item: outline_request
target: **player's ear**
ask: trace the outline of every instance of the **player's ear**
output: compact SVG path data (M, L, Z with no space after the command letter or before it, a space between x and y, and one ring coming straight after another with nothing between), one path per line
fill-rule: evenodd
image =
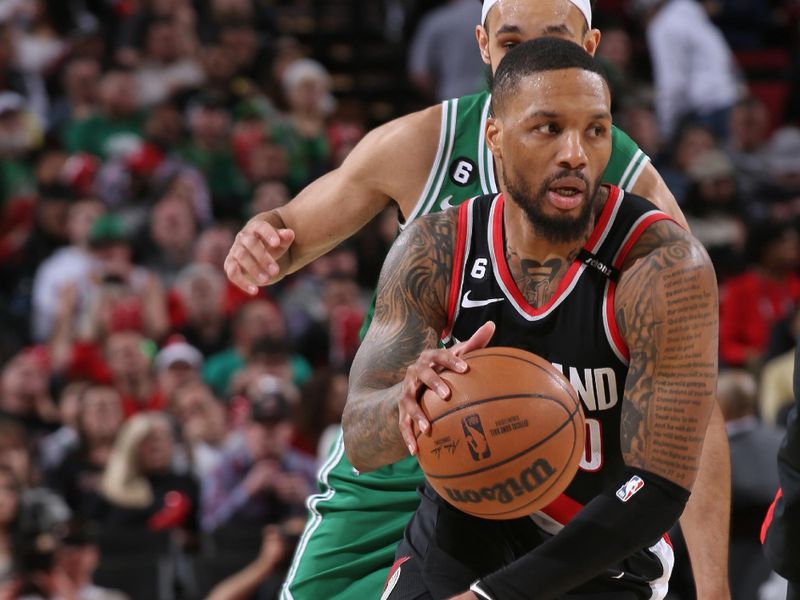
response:
M486 65L491 65L491 61L489 53L489 40L488 33L482 25L477 25L475 31L481 57L483 61Z
M494 117L488 117L486 124L486 142L495 159L502 159L502 151L500 141L502 126L502 121Z
M592 56L594 56L600 43L601 37L601 32L597 29L592 29L586 33L583 40L583 45L585 50Z

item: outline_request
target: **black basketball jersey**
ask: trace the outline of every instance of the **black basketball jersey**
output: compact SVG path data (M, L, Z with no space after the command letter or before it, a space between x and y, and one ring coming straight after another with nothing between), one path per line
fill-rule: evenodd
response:
M644 231L654 223L669 217L644 198L625 193L611 185L607 201L588 240L560 283L558 289L547 304L537 309L528 304L513 279L506 261L503 216L503 195L477 197L459 206L456 249L448 305L448 323L441 340L447 345L467 339L486 321L493 320L497 327L490 345L518 347L542 356L556 366L570 381L581 399L586 420L586 446L577 475L561 497L532 518L545 530L553 534L588 502L606 488L622 481L624 466L620 446L620 418L628 361L628 350L615 322L614 295L617 277L628 252Z

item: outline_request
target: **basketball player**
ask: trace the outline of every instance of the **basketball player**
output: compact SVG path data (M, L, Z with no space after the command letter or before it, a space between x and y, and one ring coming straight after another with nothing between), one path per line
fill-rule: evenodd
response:
M800 351L796 351L794 371L794 388L795 404L789 415L786 434L778 456L779 477L781 486L774 502L768 512L762 530L762 541L765 554L772 568L789 581L787 600L800 600L800 422L798 418L800 403Z
M403 233L388 255L379 283L374 318L354 361L343 423L345 447L352 464L363 471L394 463L417 448L411 422L430 435L430 426L417 401L426 387L447 399L449 392L440 370L463 371L467 366L456 353L438 346L466 339L472 347L485 344L517 347L537 353L558 366L578 389L587 421L587 458L563 495L539 513L509 522L472 518L449 504L428 487L398 549L396 566L382 597L389 600L444 598L503 600L573 598L631 600L665 598L672 562L671 547L663 535L680 517L695 480L716 386L718 342L717 284L712 265L701 244L649 201L600 182L611 151L610 93L602 71L593 58L568 41L546 38L525 42L509 52L498 67L492 87L492 117L487 121L486 139L500 169L502 194L480 196L453 209L419 219ZM594 373L604 373L603 394L596 390ZM546 285L538 276L547 271Z
M342 166L314 182L285 207L254 217L239 234L226 260L226 272L231 280L249 293L296 270L349 237L394 200L406 224L421 215L455 205L474 195L497 192L493 159L484 142L484 125L489 113L489 94L481 93L447 102L395 120L373 131L360 142ZM382 586L407 519L419 503L415 490L423 479L413 458L362 476L348 462L340 439L320 472L320 492L309 500L310 518L287 578L282 600L310 600L321 597L346 598L375 595ZM729 453L722 419L717 409L712 424L697 489L685 518L691 518L685 529L699 592L703 598L727 599L727 553ZM483 60L494 68L510 46L531 38L549 34L576 42L593 55L601 34L591 27L591 10L587 0L487 0L476 32ZM622 132L612 128L612 153L603 180L651 199L680 223L685 223L673 197L643 152ZM711 532L699 533L709 523Z

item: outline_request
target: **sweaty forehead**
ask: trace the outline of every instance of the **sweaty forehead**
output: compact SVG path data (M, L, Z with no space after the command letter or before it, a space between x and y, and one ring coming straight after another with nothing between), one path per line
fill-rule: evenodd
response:
M562 34L577 40L581 36L585 23L585 18L578 8L569 0L499 0L492 8L488 14L485 26L490 35L498 35L506 31L513 30L521 34L524 40L533 39L547 35Z
M525 76L518 80L511 90L507 90L507 97L504 102L505 107L504 112L523 119L539 112L551 113L561 115L596 117L602 114L610 116L610 94L605 80L597 73L575 68L539 72Z

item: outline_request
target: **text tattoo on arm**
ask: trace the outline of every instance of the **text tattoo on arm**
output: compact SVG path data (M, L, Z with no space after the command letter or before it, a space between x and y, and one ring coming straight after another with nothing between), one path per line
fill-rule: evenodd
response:
M407 367L417 359L423 350L436 347L447 318L446 299L451 275L457 215L453 210L419 219L395 242L385 262L378 285L374 318L354 360L350 375L350 386L346 411L345 438L348 455L362 457L365 463L386 464L399 460L408 452L398 428L398 411L397 402Z
M631 353L622 412L621 434L622 450L626 464L656 473L688 489L692 487L698 468L706 428L714 400L717 372L718 334L718 301L715 275L707 255L697 241L673 223L664 221L651 226L637 243L626 262L616 297L616 317Z

